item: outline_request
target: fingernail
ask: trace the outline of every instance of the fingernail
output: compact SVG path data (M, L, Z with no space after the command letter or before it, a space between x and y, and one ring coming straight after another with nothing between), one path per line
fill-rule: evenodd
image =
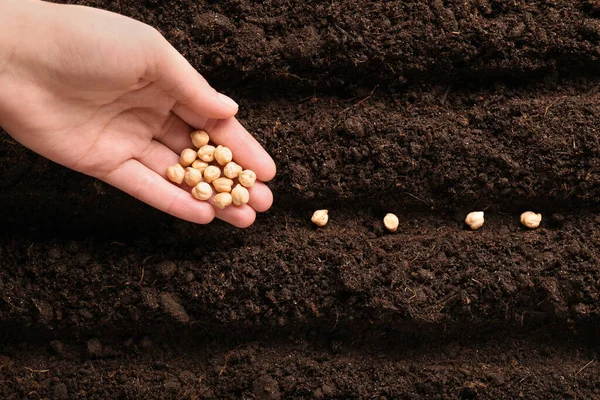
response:
M239 108L238 104L233 100L229 97L219 92L218 97L220 100L222 102L228 106L230 107Z

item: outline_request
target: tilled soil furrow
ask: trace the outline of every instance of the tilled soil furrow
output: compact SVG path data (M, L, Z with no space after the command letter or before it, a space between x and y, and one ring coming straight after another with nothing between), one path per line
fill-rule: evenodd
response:
M550 90L533 86L524 90L497 87L486 90L447 92L440 86L422 92L412 91L391 96L373 96L365 101L344 102L337 98L314 96L314 102L281 101L275 112L271 111L273 101L242 113L243 119L272 152L279 168L279 176L272 186L280 199L327 200L352 199L389 204L390 201L451 211L470 207L507 209L524 206L549 208L593 205L600 194L600 147L595 117L600 113L600 87L593 82L580 83L574 87L560 86Z
M484 227L475 233L466 229L461 221L428 214L400 214L400 230L395 234L386 233L378 210L354 212L331 209L329 225L319 230L310 224L310 211L301 216L275 213L262 217L255 227L243 232L221 225L199 228L186 223L170 226L168 235L128 242L81 240L32 240L25 238L5 238L2 253L0 320L21 325L35 324L59 331L89 332L120 329L154 329L164 323L197 329L279 329L302 326L336 330L337 325L371 325L402 330L432 323L463 326L474 324L539 326L549 321L588 325L599 322L600 250L596 214L546 215L541 228L530 232L519 224L517 215L488 214Z
M290 84L310 87L333 87L343 90L359 85L401 86L408 83L486 80L496 78L532 77L538 75L597 73L600 50L599 5L593 0L549 2L525 1L480 1L476 0L379 2L341 1L335 2L272 1L267 3L219 2L200 3L186 0L173 3L148 2L142 3L106 2L92 3L141 20L157 28L203 73L220 85L246 85L288 92Z
M459 90L447 92L443 86L412 90L399 94L375 94L363 101L315 95L314 101L301 101L278 98L242 98L241 120L273 156L278 167L278 177L270 184L279 202L311 201L315 204L354 199L357 203L402 204L406 206L453 212L470 208L491 208L515 212L524 206L550 210L569 209L595 205L600 195L600 144L596 118L600 113L600 83L584 80L547 89L537 85L524 88L495 87L484 90ZM0 153L7 155L3 162L6 187L12 188L0 197L3 207L42 200L61 205L73 196L70 206L83 215L84 209L102 207L114 193L103 184L58 167L9 142L0 142ZM27 213L36 212L35 207L27 207Z
M8 398L14 394L31 398L69 398L77 396L91 399L106 398L180 399L185 398L249 398L270 399L293 398L386 398L489 399L594 398L600 395L597 382L600 377L596 351L587 348L512 337L495 342L472 343L457 341L438 346L410 341L410 347L380 349L366 345L354 345L334 340L321 344L252 342L228 345L210 343L205 345L183 343L167 346L147 336L129 340L115 347L96 339L77 345L54 341L46 348L30 348L0 356L1 397Z

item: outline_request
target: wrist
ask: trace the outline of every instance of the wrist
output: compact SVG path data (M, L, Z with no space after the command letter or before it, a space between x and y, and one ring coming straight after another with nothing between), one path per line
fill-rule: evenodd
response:
M0 26L2 30L0 37L0 127L10 133L10 118L18 112L18 106L14 106L19 87L23 84L22 76L29 73L26 67L31 66L31 54L36 54L35 46L38 44L39 32L43 27L40 10L46 8L44 2L37 0L0 0Z
M2 26L2 33L0 36L0 77L5 73L19 49L29 46L35 36L33 34L41 29L40 14L47 4L38 0L0 0L0 26Z

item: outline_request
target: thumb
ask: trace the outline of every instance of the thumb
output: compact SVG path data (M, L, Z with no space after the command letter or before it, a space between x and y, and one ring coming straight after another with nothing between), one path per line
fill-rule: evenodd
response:
M184 106L195 114L208 118L225 119L234 116L238 110L238 104L230 98L216 91L189 63L184 57L163 38L164 44L159 52L158 60L156 60L156 83L171 96L176 100L178 105Z

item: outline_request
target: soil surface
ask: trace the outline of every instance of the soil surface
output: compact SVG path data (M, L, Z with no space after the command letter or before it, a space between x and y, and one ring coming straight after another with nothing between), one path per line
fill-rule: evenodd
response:
M77 2L125 14L154 26L216 87L241 103L239 118L273 156L280 172L271 185L276 204L246 231L218 222L200 227L171 218L98 181L58 166L18 145L3 132L0 139L0 399L136 398L159 399L242 398L251 399L317 398L432 399L600 399L600 206L600 146L597 124L600 113L600 2L595 0L561 1L440 0L391 2L359 0L329 2L144 0L130 1L91 0ZM530 232L519 225L519 213L530 209L544 214L541 228ZM485 209L487 222L479 232L467 231L462 222L467 212ZM309 221L313 210L328 207L331 223L317 230ZM401 217L398 233L385 232L381 218L390 211Z

